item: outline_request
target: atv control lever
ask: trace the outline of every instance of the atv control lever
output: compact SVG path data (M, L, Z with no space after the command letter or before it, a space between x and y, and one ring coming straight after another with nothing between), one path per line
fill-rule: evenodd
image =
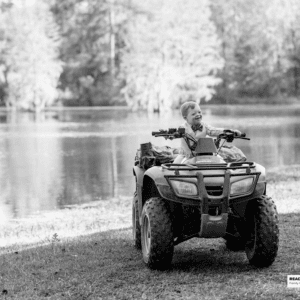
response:
M157 131L153 131L152 134L152 136L159 137L165 137L166 139L170 138L169 139L181 138L185 136L185 128L183 128L179 127L178 129L174 128L169 128L168 130L164 130L160 129L157 133Z

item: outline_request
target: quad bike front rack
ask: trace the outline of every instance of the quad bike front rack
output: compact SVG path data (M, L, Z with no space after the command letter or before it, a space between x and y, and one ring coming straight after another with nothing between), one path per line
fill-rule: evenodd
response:
M166 170L171 171L175 171L175 174L179 174L179 171L186 171L207 170L230 170L241 169L245 169L247 174L244 175L246 175L250 174L251 170L252 169L256 166L254 162L230 162L232 163L227 163L209 164L201 163L201 165L197 164L178 164L170 163L162 164L161 167Z

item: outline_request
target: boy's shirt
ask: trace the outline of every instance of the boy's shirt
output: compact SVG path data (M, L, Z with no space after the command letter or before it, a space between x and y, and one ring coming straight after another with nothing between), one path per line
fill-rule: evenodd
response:
M217 136L222 133L223 133L224 129L222 128L216 128L202 121L199 126L200 128L195 131L193 130L191 125L187 122L183 123L181 127L185 128L185 132L187 133L197 141L201 138L208 136L216 137ZM185 155L190 156L191 154L192 153L187 144L183 138L181 138L181 147L184 151Z

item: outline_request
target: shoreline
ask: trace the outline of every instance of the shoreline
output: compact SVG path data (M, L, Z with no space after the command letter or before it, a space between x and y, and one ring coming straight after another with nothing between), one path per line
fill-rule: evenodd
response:
M224 108L225 107L229 108L231 107L240 108L248 106L251 107L266 108L271 109L275 109L279 107L284 107L285 111L286 110L292 109L300 107L300 102L299 100L291 102L284 102L280 101L276 102L261 101L257 100L259 101L241 102L228 103L206 102L200 102L201 107L204 107L208 108L212 107L216 108L220 107ZM105 105L106 106L52 106L46 107L42 110L37 112L46 112L66 110L76 111L84 110L82 111L96 110L94 111L109 110L126 110L131 111L132 109L130 106L124 105L109 106ZM19 110L9 107L4 106L0 106L0 112L23 112L36 113L35 111ZM140 109L136 111L148 111L144 109ZM178 108L174 108L170 110L176 110L177 112Z
M0 231L0 242L5 237L6 245L0 245L1 288L4 299L25 299L36 300L44 298L51 299L121 299L215 299L216 295L221 299L252 299L256 298L278 300L289 298L298 299L299 294L296 289L286 289L287 274L299 274L299 251L300 231L299 192L300 166L292 168L282 169L269 174L268 195L273 196L279 210L279 251L273 265L268 268L257 269L249 264L245 252L233 252L226 249L223 239L193 239L176 246L170 270L164 271L149 270L143 262L141 252L136 249L133 244L131 225L131 197L107 200L96 204L67 208L57 212L50 212L33 219L11 224ZM294 211L284 214L284 210Z
M0 238L0 252L10 249L21 249L28 246L48 244L57 239L72 239L80 236L120 229L131 228L131 213L132 197L129 196L78 205L71 206L55 211L43 212L28 218L10 220L6 223L1 225ZM282 168L274 168L268 172L267 176L268 180L267 189L267 195L271 197L275 202L279 214L300 213L299 198L300 200L300 190L298 187L300 180L300 164Z

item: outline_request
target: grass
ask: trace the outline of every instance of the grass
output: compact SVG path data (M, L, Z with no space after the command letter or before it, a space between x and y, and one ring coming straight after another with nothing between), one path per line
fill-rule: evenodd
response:
M274 170L269 173L268 194L275 198L280 216L280 245L277 259L271 267L264 269L257 269L249 265L244 252L227 252L222 239L193 239L176 246L171 270L165 271L152 271L146 268L142 261L141 253L133 247L131 235L131 198L125 198L67 209L54 213L50 213L27 220L17 221L1 226L0 239L2 246L0 250L0 299L137 299L285 299L293 299L300 298L300 289L287 289L287 275L300 273L300 220L299 193L298 189L300 172L299 165L292 168Z
M0 254L4 251L19 249L23 249L30 246L43 245L51 243L55 234L61 239L75 237L88 234L131 226L131 198L127 197L121 197L117 199L112 199L108 201L102 200L94 203L90 203L79 206L71 206L64 209L52 212L48 212L37 215L30 218L13 220L7 224L2 224L0 234Z

